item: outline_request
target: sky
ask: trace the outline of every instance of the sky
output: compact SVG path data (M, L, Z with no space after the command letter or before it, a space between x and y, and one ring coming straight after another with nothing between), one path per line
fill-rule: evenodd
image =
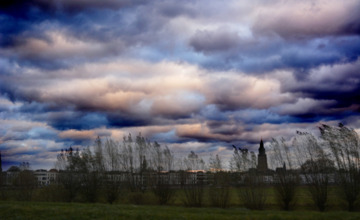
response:
M316 0L291 1L285 0L222 1L200 0L101 0L14 0L0 2L0 147L4 169L22 162L29 162L32 168L52 168L60 150L71 147L81 148L92 145L96 137L120 140L129 133L136 135L140 133L151 141L156 141L169 147L177 157L186 156L191 150L204 158L218 153L225 161L231 157L232 145L256 151L262 138L266 147L272 138L290 138L297 130L316 131L320 123L335 124L340 122L359 131L360 127L360 0Z

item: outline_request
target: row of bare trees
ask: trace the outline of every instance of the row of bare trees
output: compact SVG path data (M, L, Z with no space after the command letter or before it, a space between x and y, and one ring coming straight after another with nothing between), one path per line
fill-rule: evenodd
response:
M296 203L298 188L300 183L305 184L311 198L316 206L320 211L324 211L328 203L329 191L332 185L336 186L336 189L340 189L340 194L347 203L349 211L353 211L359 198L360 190L360 141L359 136L356 131L341 124L338 127L325 125L319 126L320 135L316 136L308 132L302 132L298 131L294 137L290 140L281 139L273 139L270 143L269 150L270 162L275 171L264 172L260 172L256 169L257 165L256 154L245 149L240 149L234 148L234 152L230 161L230 166L231 170L243 173L241 183L242 187L239 194L240 199L243 201L245 206L252 209L263 209L266 201L267 195L266 187L268 184L266 178L270 174L273 178L271 182L275 189L278 201L284 210L290 210Z
M176 162L178 168L175 177L168 172L174 170L175 159L173 154L167 146L162 146L156 142L151 143L143 137L139 135L134 138L129 134L120 143L110 139L103 141L98 138L92 148L87 148L81 151L70 148L62 151L58 156L56 167L60 170L58 181L63 187L67 193L67 201L74 201L76 197L80 194L89 202L93 202L97 200L100 190L106 197L108 202L111 203L117 200L121 190L131 191L127 198L132 202L138 204L142 203L144 192L151 190L158 200L159 204L165 204L174 199L176 190L180 187L183 194L182 201L186 206L202 206L206 183L204 179L198 176L197 170L205 170L205 164L204 160L192 151L184 158L180 158ZM224 207L228 205L228 199L221 199L220 195L224 195L228 198L230 183L224 174L217 174L214 176L213 187L210 197L216 198L212 204ZM209 166L215 170L221 171L223 166L220 158L217 154L215 157L211 156ZM189 170L195 172L187 172Z
M319 127L320 133L319 137L307 132L298 132L292 140L287 142L283 139L278 140L274 139L271 143L271 148L273 151L273 164L279 165L283 164L284 168L276 172L275 187L278 193L278 197L282 201L284 209L289 209L296 201L296 189L301 178L306 184L309 192L314 203L320 211L324 211L328 203L328 197L331 184L335 185L340 191L340 195L347 203L349 212L355 210L355 202L359 199L360 189L360 138L356 131L341 124L338 126L329 126L324 124Z
M92 148L88 147L81 151L70 148L65 150L62 150L57 159L56 168L60 171L58 181L64 188L68 195L68 201L73 201L80 191L88 202L95 202L100 190L104 191L108 202L112 203L116 200L122 188L126 188L133 192L143 192L149 185L149 180L153 185L154 190L160 197L164 197L164 192L156 188L160 188L164 190L166 185L165 180L161 172L168 171L172 169L174 157L167 146L163 147L156 142L152 143L143 138L140 134L134 138L130 134L126 137L124 137L122 142L117 142L111 139L103 141L99 138L96 139L95 144ZM150 171L155 172L159 175L149 177L144 175ZM164 203L164 198L159 198L160 203Z

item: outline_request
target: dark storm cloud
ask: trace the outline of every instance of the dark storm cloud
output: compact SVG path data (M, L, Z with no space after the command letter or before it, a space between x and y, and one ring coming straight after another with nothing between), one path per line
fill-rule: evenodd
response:
M68 68L77 64L89 61L102 59L118 55L126 45L130 46L140 40L145 40L148 38L134 40L134 35L139 35L147 29L154 29L149 23L156 24L145 14L129 21L125 21L127 16L133 13L126 8L136 7L144 2L140 1L114 1L110 0L102 1L85 1L81 0L71 1L51 1L36 0L32 1L16 1L9 3L5 3L0 9L1 13L0 18L2 25L0 25L0 44L2 47L0 54L5 57L22 65L33 66L44 69L53 69ZM79 46L71 48L69 45L73 42ZM117 13L116 10L121 8L125 12ZM103 9L108 9L113 13L110 13ZM118 38L122 36L122 41Z
M87 9L100 9L104 8L114 10L124 7L140 4L146 3L146 1L140 0L104 0L100 1L96 0L30 0L26 1L20 0L14 0L12 1L2 1L0 4L0 10L1 12L10 14L18 17L22 16L26 16L26 12L30 12L33 10L41 10L50 12L63 11L67 12L72 13L80 12Z
M69 106L64 105L60 105L53 103L41 103L34 101L30 102L24 102L18 109L19 112L24 113L35 114L39 114L49 112L56 112L72 110L72 109L74 109Z
M210 129L211 133L215 134L228 135L236 135L240 133L240 132L244 129L240 127L239 124L234 121L229 121L231 122L225 121L210 121L210 120L206 122L207 127Z
M115 34L118 31L125 29L124 33L131 30L128 28L144 28L145 21L145 15L131 19L127 24L125 20L129 20L127 16L133 13L130 9L147 2L145 1L111 0L100 1L94 0L87 1L81 0L64 1L60 0L42 0L22 1L20 0L7 3L0 8L2 14L1 18L5 21L1 27L7 32L2 32L4 36L9 35L11 36L18 35L27 30L25 37L41 35L44 30L38 28L44 27L51 28L62 28L66 27L74 29L74 33L79 34L79 36L97 37L102 38L108 35L108 31ZM61 14L68 11L78 12L81 14ZM16 43L22 42L22 39L18 39ZM115 10L122 8L121 13ZM110 9L110 11L104 11L101 9ZM146 19L147 21L151 22L151 19ZM89 11L85 9L94 9ZM134 25L130 25L132 21ZM96 29L93 25L97 25ZM28 16L24 18L21 16Z
M275 124L289 123L294 122L298 122L299 120L295 118L290 115L280 115L275 109L271 108L267 109L246 109L229 113L237 122L241 122L247 124L258 124L258 125L266 123Z
M352 97L354 95L356 96L360 93L357 93L360 87L360 61L359 58L356 62L346 63L336 65L328 66L324 66L321 68L312 70L309 76L301 80L297 81L297 85L283 85L286 91L297 92L301 92L305 94L313 95L313 98L323 99L334 97L334 98L339 97L335 94L342 95L344 100L346 100L348 96Z
M28 1L18 0L9 1L5 0L7 1L1 1L0 6L0 10L1 14L10 16L15 18L24 19L37 19L42 16L36 16L42 13L44 11L52 10L50 5L45 2L41 1L33 0Z
M271 71L283 69L292 69L299 74L296 74L300 77L311 69L323 65L347 61L352 61L358 57L360 44L356 43L360 38L359 37L319 38L297 41L289 41L275 37L262 37L256 36L250 39L240 38L236 31L222 30L220 29L215 31L197 31L189 41L189 45L197 52L205 55L204 59L199 62L203 67L218 70L227 70L236 69L250 73L262 74Z
M136 116L129 114L121 114L111 113L107 115L107 119L109 123L109 126L114 127L122 127L120 128L127 127L137 127L150 125L152 121L151 118L149 118L145 116L141 117L142 116Z
M357 61L346 63L341 63L334 65L325 65L310 71L306 77L289 80L284 79L282 86L283 92L291 92L301 98L295 103L281 106L278 112L300 118L304 120L311 120L316 121L322 118L326 120L342 119L354 115L358 115L360 111L360 82L360 62L359 59Z
M98 113L75 112L61 112L57 113L48 113L45 117L43 116L34 119L44 121L42 120L46 120L49 125L59 130L76 129L80 130L97 128L101 125L107 125L108 121L105 115Z
M225 29L221 29L214 31L200 30L196 32L194 36L190 39L190 46L192 46L196 51L205 53L218 52L229 50L237 47L238 43L239 43L240 39L236 32L232 32Z
M337 56L333 54L317 53L316 51L311 53L305 53L299 50L299 48L294 49L296 50L289 51L285 51L281 56L281 65L278 67L287 68L291 68L298 71L300 73L304 71L305 70L309 70L312 68L319 66L319 65L330 64L334 63L340 60L340 56Z
M2 166L5 167L10 168L12 166L19 166L19 164L20 164L18 160L9 160L5 157L3 156L2 162ZM5 171L4 169L3 171Z
M330 48L329 53L331 50L335 51L339 51L339 54L343 54L343 62L349 62L356 61L358 58L360 54L360 36L347 36L349 37L344 37L334 38L330 39L328 45L331 49Z
M15 91L13 86L7 84L6 80L2 79L4 80L0 81L0 94L6 97L13 102L17 100L18 99L19 99L16 91Z
M3 136L2 137L2 141L17 140L37 139L39 139L52 140L56 138L56 133L53 131L47 129L49 128L39 127L34 127L30 129L20 130L13 129Z
M54 70L64 68L68 68L83 63L94 61L100 61L119 54L125 47L125 43L121 40L114 39L102 42L88 38L86 39L78 38L70 31L66 29L63 29L58 31L52 30L32 30L31 34L14 36L13 39L14 43L10 46L3 48L0 52L3 56L24 66L34 67L42 69ZM42 36L32 35L38 31L42 31Z
M7 97L13 102L17 101L21 101L30 102L38 100L39 95L40 96L39 92L34 89L30 89L28 90L24 88L19 87L18 85L21 84L20 79L16 77L10 77L4 76L6 77L2 77L2 81L0 81L0 94L1 94ZM16 83L17 79L19 79L19 83ZM35 85L31 85L36 87L36 82Z
M296 77L300 78L306 78L309 72L313 70L322 66L340 64L346 62L351 62L356 61L360 53L360 37L356 36L352 36L354 37L322 38L316 39L303 42L299 42L294 44L290 42L284 42L290 47L279 52L281 55L281 59L277 66L273 66L277 69L282 69L291 68L294 72Z
M174 2L172 1L160 1L156 6L156 10L157 10L163 15L167 17L172 18L179 16L184 16L195 17L198 13L198 12L195 7L196 5L196 1L182 1L182 4L178 5L174 4Z

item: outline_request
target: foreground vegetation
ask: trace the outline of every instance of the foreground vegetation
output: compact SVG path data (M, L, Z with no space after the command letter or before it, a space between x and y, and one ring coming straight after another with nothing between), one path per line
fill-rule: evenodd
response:
M161 205L153 191L137 192L133 192L126 190L122 190L119 197L114 201L114 205L123 205L132 207L132 205L137 205L156 206ZM51 201L54 204L58 204L62 202L68 202L62 198L64 198L63 194L67 192L63 191L65 190L55 186L51 186L37 189L32 193L31 199L23 204L31 204L33 203L46 204ZM312 200L307 186L301 186L297 188L295 205L290 211L318 211ZM325 211L346 211L346 201L340 197L341 190L335 186L331 186L329 189L328 202ZM274 187L269 186L264 188L266 195L266 199L263 210L271 210L280 211L282 208L278 200ZM242 188L231 187L229 190L228 205L226 210L229 210L238 208L243 209L246 205L240 196ZM183 189L176 189L172 198L168 203L168 206L176 207L188 207L184 203L186 200L186 195ZM0 192L2 203L19 204L18 191L10 190ZM213 188L205 186L202 201L202 207L208 208L211 207L222 207L212 203L212 197L210 192ZM68 205L87 202L85 198L80 195L76 197L73 203L69 203ZM97 200L97 203L107 203L105 192L100 192L100 195ZM360 211L359 203L356 207L355 211Z
M219 209L215 208L188 208L173 206L149 206L127 205L92 204L74 203L64 203L28 202L0 202L0 215L2 219L91 219L178 219L322 219L326 220L331 219L360 219L360 214L356 213L341 211L324 212L306 211L294 211L292 212L268 210L262 211L252 211L242 208Z

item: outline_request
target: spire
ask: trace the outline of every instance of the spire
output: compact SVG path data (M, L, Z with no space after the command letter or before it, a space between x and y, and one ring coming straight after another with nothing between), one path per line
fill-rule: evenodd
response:
M264 145L262 138L261 137L260 146L258 150L260 155L264 155L265 154L265 150Z
M265 149L264 147L263 140L261 138L260 144L259 151Z
M266 172L268 170L267 161L266 150L265 152L264 144L262 138L261 139L260 144L258 157L258 161L257 170L262 172Z

